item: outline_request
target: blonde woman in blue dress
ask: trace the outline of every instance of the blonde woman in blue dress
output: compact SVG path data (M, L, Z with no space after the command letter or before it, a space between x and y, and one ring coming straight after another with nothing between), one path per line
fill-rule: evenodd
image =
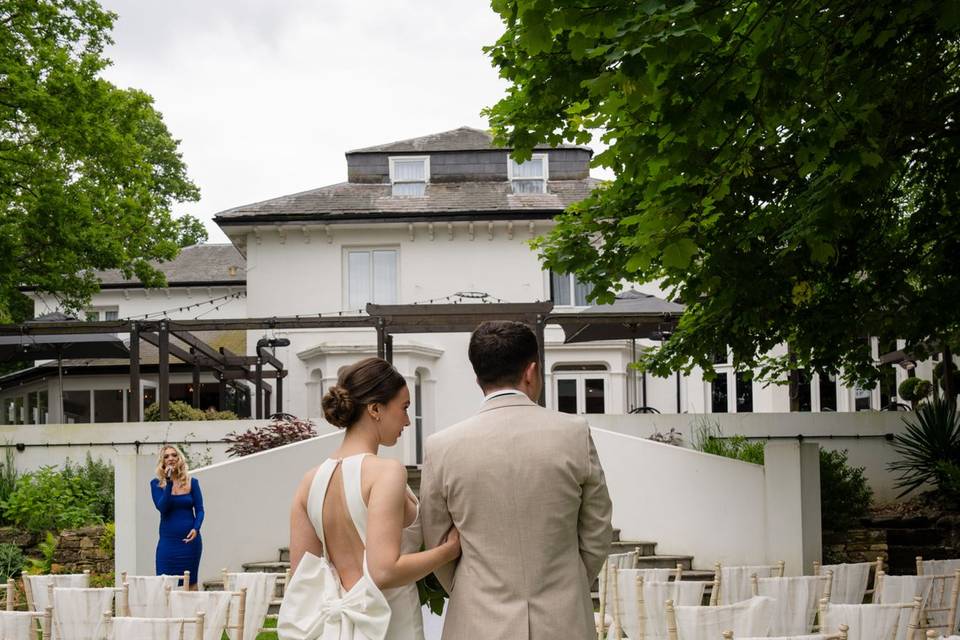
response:
M337 383L322 398L326 421L346 431L341 445L331 458L306 473L296 492L291 513L291 590L284 600L278 627L281 640L307 640L314 638L345 640L423 640L422 614L415 581L460 557L459 533L453 527L442 545L423 552L418 501L407 485L405 467L398 461L377 456L380 446L393 446L410 423L407 413L411 398L405 380L392 365L379 358L367 358L343 370Z

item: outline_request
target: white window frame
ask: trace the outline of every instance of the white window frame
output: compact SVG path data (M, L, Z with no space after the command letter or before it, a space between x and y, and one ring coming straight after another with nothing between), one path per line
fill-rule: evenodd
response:
M717 377L725 376L727 385L727 413L737 413L737 373L744 373L734 369L732 361L732 352L728 349L726 355L726 361L719 363L714 363L714 367ZM713 413L713 395L712 391L713 381L704 381L704 388L705 398L704 403L705 413ZM755 379L750 380L752 395L753 407L752 411L747 413L757 413L758 390Z
M510 183L512 193L519 196L530 195L539 195L547 193L547 184L549 180L549 155L546 153L536 153L531 155L531 160L542 159L543 174L541 178L524 177L522 178L514 178L514 167L521 163L517 163L513 158L508 155L508 161L507 165L508 173L508 179ZM536 193L519 193L513 190L514 181L531 182L536 180L542 181L543 185L543 191Z
M430 163L430 156L392 156L388 158L389 166L389 175L391 187L391 196L394 185L399 184L418 184L422 182L425 185L429 185L431 176ZM397 180L395 177L395 165L397 161L418 161L423 161L424 165L424 180ZM403 195L395 197L426 197L424 196L408 196Z
M604 369L582 371L570 370L565 370L564 367L595 363L561 363L554 366L551 372L552 381L551 390L554 411L559 409L559 397L558 388L560 380L574 380L576 383L577 415L585 415L586 405L586 395L585 380L590 379L600 379L603 384L604 406L604 414L611 412L611 386L610 367L604 364Z
M105 321L107 317L105 317L108 312L112 312L117 314L117 319L119 319L119 307L115 306L97 306L86 309L84 312L85 319L90 316L96 314L96 321Z
M585 309L593 304L586 300L583 305L577 304L576 295L575 274L567 273L568 274L557 274L566 276L569 288L569 296L571 303L567 305L554 302L555 307L566 309ZM551 270L545 270L546 292L546 299L553 301L552 283L554 272Z
M373 251L393 251L396 256L396 283L395 281L396 300L398 304L400 300L401 264L400 246L396 245L387 245L385 246L344 246L342 254L342 303L344 311L356 310L351 306L350 295L350 291L349 254L355 252L366 252L370 253L371 259ZM370 274L372 279L374 276L372 263ZM371 282L371 293L372 291L372 280Z

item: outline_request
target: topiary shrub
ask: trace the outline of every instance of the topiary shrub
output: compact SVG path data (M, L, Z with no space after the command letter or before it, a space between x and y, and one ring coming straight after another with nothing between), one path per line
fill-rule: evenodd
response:
M872 492L864 475L864 467L854 467L849 464L847 451L835 451L820 449L820 479L821 519L823 528L836 532L844 532L857 526L863 518L868 515L872 499Z
M168 417L168 421L201 421L206 419L206 415L204 411L197 409L186 403L181 401L174 401L169 404ZM144 410L144 421L160 421L160 408L158 403L153 403Z
M231 445L225 451L230 457L237 457L244 456L292 443L312 438L318 436L314 424L308 420L302 420L289 414L273 414L270 424L260 427L254 427L242 433L229 432L223 439Z
M932 385L930 381L915 377L908 378L901 383L898 388L898 394L913 406L918 402L929 396L932 390Z
M0 543L0 582L6 583L8 579L19 577L22 571L26 561L22 551L17 545L9 543Z
M53 531L103 523L103 517L97 512L102 500L81 476L65 474L53 467L48 466L21 476L14 490L2 505L4 517L11 523L34 532Z

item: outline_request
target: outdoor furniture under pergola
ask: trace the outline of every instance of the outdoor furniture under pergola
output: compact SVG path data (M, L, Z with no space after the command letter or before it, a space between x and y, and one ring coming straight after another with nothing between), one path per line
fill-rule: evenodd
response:
M142 340L156 346L159 352L157 401L161 421L169 418L170 355L192 365L194 406L199 406L200 370L212 370L220 383L222 407L227 381L243 379L252 383L256 388L255 418L263 418L274 388L266 380L276 380L276 412L283 411L283 379L287 374L282 362L264 348L280 341L258 340L256 355L235 354L224 348L215 349L194 334L209 331L263 331L303 329L370 328L377 333L377 355L392 362L393 336L398 334L471 332L484 320L512 320L529 324L536 334L541 354L540 371L544 377L544 331L547 323L563 326L570 342L665 336L673 326L682 308L649 308L645 311L620 304L592 307L580 312L554 313L552 302L514 303L479 303L391 305L367 304L367 315L296 316L232 319L178 320L168 319L85 322L70 320L0 325L0 338L14 336L40 343L48 336L129 335L130 387L135 398L139 393L141 378L140 345ZM591 327L601 327L637 328L637 334L621 335L599 332ZM141 418L139 403L131 403L129 419L136 422ZM673 304L654 298L648 304ZM542 392L540 402L546 402Z

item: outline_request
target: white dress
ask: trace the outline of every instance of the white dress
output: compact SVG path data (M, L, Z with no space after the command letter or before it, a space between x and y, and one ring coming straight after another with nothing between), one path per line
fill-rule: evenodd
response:
M361 479L362 460L367 454L360 454L339 460L327 460L318 469L307 499L307 511L324 549L324 558L318 559L309 553L305 555L291 581L289 590L281 607L278 629L280 639L302 640L316 638L327 640L423 640L423 623L416 584L411 584L381 592L369 576L365 551L362 578L349 590L344 590L333 566L327 561L322 519L323 505L330 479L338 465L342 470L344 498L351 518L362 543L366 546L367 508L362 498ZM402 532L401 553L419 552L422 542L418 507L415 522Z

